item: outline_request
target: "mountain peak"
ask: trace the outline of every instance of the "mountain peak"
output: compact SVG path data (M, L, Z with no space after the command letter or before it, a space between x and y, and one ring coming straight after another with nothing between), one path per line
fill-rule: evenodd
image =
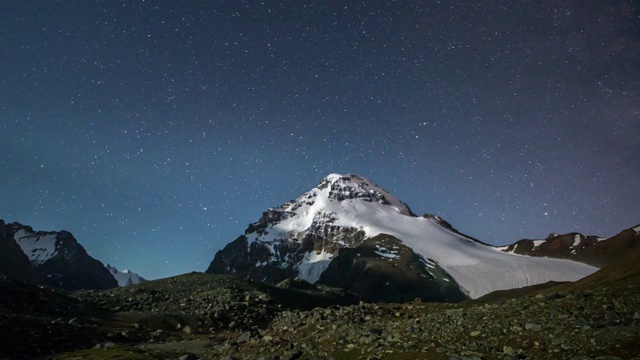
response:
M349 174L345 175L334 173L323 178L314 190L323 190L329 188L328 199L340 202L344 200L353 200L357 199L372 202L376 202L394 207L396 211L408 216L416 216L406 204L373 182L360 175L354 174Z
M341 174L335 173L331 173L333 174L330 174L324 178L323 178L321 182L323 181L327 181L331 183L341 180L339 179L343 177L346 176Z

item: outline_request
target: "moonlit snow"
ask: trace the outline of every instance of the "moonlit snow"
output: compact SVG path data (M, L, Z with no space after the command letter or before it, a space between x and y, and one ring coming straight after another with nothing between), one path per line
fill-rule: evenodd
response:
M23 252L31 262L37 265L42 264L57 254L56 243L56 233L48 233L43 235L39 235L35 233L30 233L21 228L20 230L15 233L14 238L16 242L21 248Z
M299 266L299 273L298 277L310 283L314 283L317 282L322 272L327 269L332 258L332 254L323 251L319 253L314 251L306 253L304 258Z

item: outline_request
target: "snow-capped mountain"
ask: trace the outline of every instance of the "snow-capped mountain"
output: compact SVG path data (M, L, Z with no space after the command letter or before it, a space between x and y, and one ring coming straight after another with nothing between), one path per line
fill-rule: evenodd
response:
M22 254L13 251L11 262L21 262L20 258L25 258L37 275L37 279L30 276L28 281L71 290L82 289L102 289L116 287L118 283L101 262L88 255L86 251L69 232L65 231L54 232L34 231L31 227L20 224L16 222L7 224L0 220L0 227L3 231L3 241L9 245L20 249ZM24 266L11 268L5 271L5 275L16 278L24 278L23 272L29 270Z
M321 180L318 186L294 200L264 212L259 221L249 225L245 233L216 254L207 271L211 273L230 273L268 283L277 283L288 278L298 277L311 282L343 287L372 300L405 300L417 297L429 300L460 300L467 297L476 298L493 291L527 286L550 281L573 281L597 271L596 267L564 259L538 258L503 252L458 232L441 218L427 215L418 218L405 203L361 176L332 174Z
M104 267L111 273L111 275L115 278L118 283L118 286L122 287L136 284L147 281L147 280L140 276L136 273L125 269L125 270L120 271L113 266L108 264Z

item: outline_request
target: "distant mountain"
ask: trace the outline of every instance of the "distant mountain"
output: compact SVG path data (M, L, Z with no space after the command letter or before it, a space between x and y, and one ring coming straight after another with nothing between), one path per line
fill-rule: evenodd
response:
M105 267L118 282L118 286L122 287L141 283L142 282L146 282L147 280L135 273L128 270L119 271L118 269L108 264Z
M70 290L85 289L105 289L119 286L116 280L101 262L88 255L86 251L68 231L53 232L35 231L30 227L16 222L7 225L0 219L0 228L2 235L2 245L6 250L2 251L3 261L0 269L3 274L13 278L26 280L31 282ZM31 267L26 265L25 258ZM16 250L21 249L21 253Z
M640 225L631 228L626 229L611 237L605 238L577 233L570 233L561 235L555 233L551 234L545 239L536 240L524 239L507 246L497 248L504 252L531 256L560 258L573 260L599 267L605 267L616 263L626 256L640 254Z
M443 219L432 215L416 216L406 204L372 182L362 176L332 174L321 180L317 186L294 200L264 212L258 221L249 225L245 233L217 252L207 271L209 273L232 274L271 284L298 277L309 282L341 287L372 301L394 301L411 299L418 297L428 301L457 301L469 298L475 298L496 290L516 288L552 281L573 281L593 273L598 268L569 260L520 256L503 252L458 232Z

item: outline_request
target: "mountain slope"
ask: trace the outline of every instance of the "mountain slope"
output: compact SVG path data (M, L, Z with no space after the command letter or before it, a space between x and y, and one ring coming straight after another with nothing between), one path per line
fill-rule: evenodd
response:
M14 222L5 226L4 237L10 243L16 244L22 251L38 275L39 279L37 283L70 290L85 289L103 289L117 287L117 282L101 262L88 255L85 249L77 241L72 234L66 231L54 232L35 231L30 227ZM14 268L12 273L7 275L16 278L22 277L21 272L27 270Z
M457 232L441 219L433 217L416 217L406 204L362 176L333 174L321 180L317 187L294 200L265 212L259 221L250 225L244 234L217 253L207 271L213 273L230 273L273 284L289 277L297 276L311 282L323 280L322 273L341 257L345 248L356 248L378 235L385 234L396 239L409 250L404 255L373 251L379 259L387 259L390 267L399 266L393 262L406 261L406 256L422 258L421 266L413 265L412 273L421 273L430 278L431 287L435 289L447 282L454 283L464 295L475 298L496 290L522 287L550 281L573 281L597 271L593 266L561 259L537 258L505 253ZM349 272L354 269L342 266L341 271ZM360 271L367 271L371 268L366 264ZM434 275L436 267L441 275ZM356 263L347 261L347 265Z

